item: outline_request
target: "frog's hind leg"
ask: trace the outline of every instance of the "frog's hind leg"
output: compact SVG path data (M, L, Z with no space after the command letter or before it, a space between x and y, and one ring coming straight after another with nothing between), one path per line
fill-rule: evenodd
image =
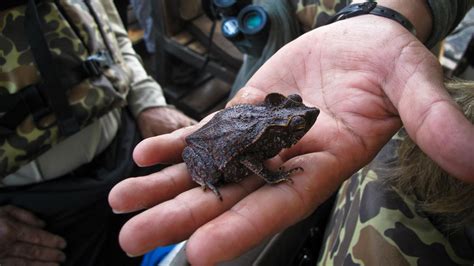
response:
M294 173L299 171L303 171L303 168L299 167L294 168L287 171L285 171L281 168L277 171L271 171L266 168L262 163L255 160L245 159L241 161L242 164L255 174L261 177L268 183L274 184L285 181L293 182L290 176Z
M207 182L199 180L200 181L196 181L201 187L203 191L205 191L209 188L222 202L222 196L220 192L214 184L210 182Z
M221 200L222 200L222 196L216 186L219 180L220 174L210 162L213 162L208 158L204 158L209 155L204 151L199 150L197 151L189 147L186 147L183 152L183 159L187 165L187 167L193 181L197 183L205 190L208 188Z
M204 191L205 190L207 189L205 188L209 188L221 201L223 200L222 196L220 192L215 185L209 182L207 182L204 186L202 186Z

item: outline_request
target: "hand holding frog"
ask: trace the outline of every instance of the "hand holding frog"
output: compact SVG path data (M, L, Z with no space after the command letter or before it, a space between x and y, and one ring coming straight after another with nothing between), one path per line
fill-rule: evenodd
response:
M315 124L302 140L291 148L282 152L269 162L269 167L277 168L282 163L285 168L303 167L304 171L293 175L294 184L284 183L273 186L265 185L257 176L220 188L224 201L217 200L213 193L203 193L191 179L184 164L178 164L146 177L128 179L117 185L108 197L112 208L120 213L146 208L150 208L132 219L122 228L119 241L128 254L141 254L155 247L187 239L187 257L192 264L206 265L234 258L266 238L284 229L307 216L334 192L342 182L371 160L403 123L410 135L422 149L445 169L461 179L473 182L474 166L472 162L474 127L461 113L444 89L442 71L437 59L411 34L395 22L383 18L366 15L335 23L312 31L283 47L262 67L232 101L230 105L261 102L269 92L278 92L285 95L300 94L305 105L317 107L321 112ZM198 125L144 141L135 148L134 157L139 165L181 161L181 154L185 146L184 138L197 129Z

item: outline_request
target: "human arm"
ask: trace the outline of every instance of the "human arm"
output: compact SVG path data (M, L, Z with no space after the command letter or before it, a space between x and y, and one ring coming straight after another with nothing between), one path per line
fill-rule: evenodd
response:
M411 137L422 149L445 169L462 180L474 182L472 161L474 148L474 127L459 110L444 89L442 70L437 60L426 47L409 32L397 23L385 18L369 15L362 15L313 30L285 46L266 62L230 103L260 102L268 92L279 92L286 95L296 93L301 95L305 104L318 107L322 111L314 126L298 144L282 153L270 163L276 169L281 163L287 169L300 166L305 172L294 175L293 184L285 183L274 186L265 185L256 177L245 178L241 183L227 185L220 190L225 201L216 200L212 193L204 193L192 182L183 163L148 176L129 179L117 185L108 197L114 211L123 212L146 208L150 208L134 217L123 227L119 238L122 246L129 254L140 254L154 247L188 239L186 251L188 259L192 264L205 265L231 259L307 216L333 193L343 181L371 160L403 123ZM188 128L160 137L148 139L137 146L133 155L138 165L149 165L160 162L179 162L181 152L185 145L184 137L196 128Z
M131 112L137 119L138 125L143 137L150 137L159 134L168 133L181 127L188 126L196 123L194 120L188 117L174 107L167 105L162 89L158 83L153 78L148 75L143 66L140 56L136 53L120 18L111 0L104 0L102 2L110 22L110 26L116 37L117 43L121 52L122 58L132 73L131 76L131 88L127 99Z
M39 219L31 213L23 209L10 205L0 206L0 265L29 265L35 263L35 265L58 265L65 260L65 254L61 251L66 245L65 240L60 237L43 230L44 222Z
M184 127L190 126L196 124L196 121L190 118L178 110L172 107L155 107L143 110L138 117L137 121L139 126L142 137L146 138L172 132L177 129Z

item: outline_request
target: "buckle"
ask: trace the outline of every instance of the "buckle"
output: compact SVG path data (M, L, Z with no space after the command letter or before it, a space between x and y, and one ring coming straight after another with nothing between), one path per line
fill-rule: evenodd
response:
M409 31L416 36L416 30L412 23L407 19L403 15L396 11L387 7L381 6L377 6L377 2L373 1L370 1L362 3L354 4L347 6L334 15L335 16L330 17L326 24L329 24L337 21L342 20L360 15L366 14L370 14L387 18L395 21L399 23Z
M344 8L337 13L328 20L327 24L330 24L337 21L342 20L360 15L367 14L368 14L377 6L377 2L371 1L367 1L369 2L360 3L349 5Z
M100 51L90 56L83 62L82 67L87 74L91 77L96 77L101 75L103 71L103 70L109 68L112 64L113 66L114 62L109 52L105 51Z

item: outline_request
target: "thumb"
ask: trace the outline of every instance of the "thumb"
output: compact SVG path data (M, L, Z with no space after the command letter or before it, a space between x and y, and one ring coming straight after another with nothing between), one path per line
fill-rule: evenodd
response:
M447 172L466 182L474 183L474 126L464 115L458 106L447 92L443 82L443 76L441 68L436 58L429 53L424 47L406 47L399 59L399 64L405 67L396 68L386 85L386 93L397 109L405 127L409 135L425 153ZM406 81L401 85L398 81Z
M239 104L255 104L261 102L265 97L267 93L257 88L250 86L247 85L239 90L235 96L227 103L226 107L230 107Z

